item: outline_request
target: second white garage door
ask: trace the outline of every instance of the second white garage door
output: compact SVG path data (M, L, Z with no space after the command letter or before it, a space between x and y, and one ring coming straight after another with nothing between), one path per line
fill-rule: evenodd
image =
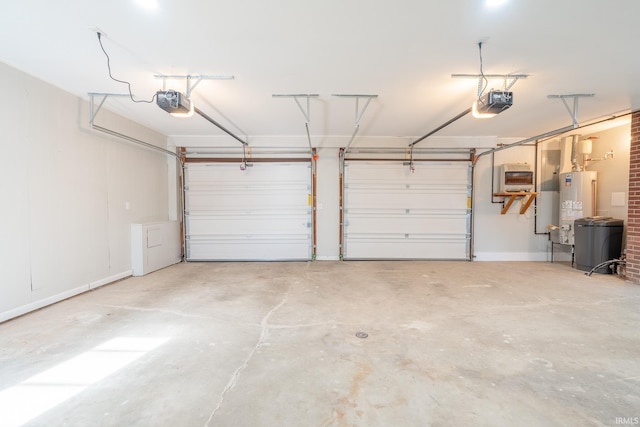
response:
M469 259L470 223L471 168L469 162L416 162L412 173L408 165L398 161L348 161L344 163L343 216L343 259Z
M185 167L185 198L186 258L190 261L219 260L309 260L312 256L312 183L311 162L284 163L257 162L244 170L240 170L239 163L188 163Z

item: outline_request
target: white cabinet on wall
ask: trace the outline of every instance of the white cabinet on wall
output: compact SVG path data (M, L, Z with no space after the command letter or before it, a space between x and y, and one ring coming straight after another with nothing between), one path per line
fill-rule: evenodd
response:
M163 222L156 222L136 224L132 224L131 228L132 242L132 268L134 276L141 276L176 263L181 262L181 242L180 221L165 221Z

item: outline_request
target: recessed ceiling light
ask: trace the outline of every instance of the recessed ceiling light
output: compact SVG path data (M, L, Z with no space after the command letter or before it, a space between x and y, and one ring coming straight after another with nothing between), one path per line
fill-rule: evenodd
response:
M486 0L485 4L489 7L495 7L500 6L506 3L509 0Z
M158 5L158 0L135 0L139 7L140 7L147 10L154 10L158 8L159 4Z

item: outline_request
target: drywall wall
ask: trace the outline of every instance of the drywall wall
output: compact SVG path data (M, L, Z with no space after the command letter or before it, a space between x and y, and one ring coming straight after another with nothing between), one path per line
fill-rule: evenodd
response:
M626 221L628 216L629 167L630 163L630 125L626 125L591 134L584 134L584 138L594 137L592 144L592 152L590 157L595 160L587 162L587 170L598 171L598 186L596 215L607 216ZM613 156L605 156L606 152L611 152Z
M559 152L562 146L560 137L539 143L538 151L538 166L537 177L539 194L534 205L523 215L518 214L519 204L513 206L507 214L501 217L491 215L489 192L483 189L479 195L478 190L486 186L488 172L482 162L489 163L485 158L478 163L476 189L475 222L476 260L551 260L551 244L545 235L534 235L534 229L539 233L545 233L548 224L558 224L559 216L559 195L557 182L553 190L541 185L545 153ZM630 124L622 122L615 127L588 134L576 131L582 140L591 136L596 137L593 141L592 161L587 162L587 170L598 171L597 215L608 216L627 221L627 214L630 132ZM534 146L530 145L503 150L495 154L495 165L512 162L535 162ZM570 248L565 245L555 245L554 260L571 260ZM613 151L613 157L609 156L604 160L605 152ZM494 174L496 190L498 177L496 167ZM501 141L509 143L514 141Z
M317 260L335 260L339 259L340 224L339 187L340 183L339 178L339 163L338 159L339 153L339 149L322 148L317 150L318 158L316 165L316 256Z
M547 234L535 234L536 229L538 233L545 233L550 220L553 207L554 195L550 192L540 192L535 201L524 214L520 214L520 209L524 199L519 198L505 214L501 214L504 198L492 195L499 190L499 166L505 163L527 163L534 166L536 159L536 151L533 143L496 152L492 163L492 155L487 155L480 158L476 165L474 188L474 259L480 261L545 261L550 259L549 244ZM513 139L500 139L498 143L507 144L518 141Z
M142 148L88 129L88 104L79 98L0 63L0 90L7 102L0 103L0 124L3 130L2 149L4 157L0 171L0 216L0 321L4 320L131 274L131 223L168 219L168 155ZM103 109L95 122L166 148L166 137L134 124Z

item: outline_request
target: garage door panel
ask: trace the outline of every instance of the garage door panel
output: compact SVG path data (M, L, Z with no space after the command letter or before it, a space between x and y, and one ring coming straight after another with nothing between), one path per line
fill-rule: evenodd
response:
M390 215L407 215L438 216L452 216L459 215L466 216L465 210L457 209L436 208L432 209L415 209L391 208L387 207L373 210L368 208L351 208L344 211L349 213L349 216L378 215L378 216L383 215L385 216Z
M188 196L189 212L207 212L221 210L221 200L224 200L224 211L231 209L242 210L275 209L280 210L295 209L300 207L301 203L307 203L309 191L306 187L303 191L293 192L265 192L243 191L239 189L235 192L199 192L190 190Z
M231 234L254 235L277 235L302 234L306 236L309 232L310 226L307 213L299 215L249 215L225 216L221 215L217 216L189 216L189 227L187 231L191 235L222 235ZM231 230L242 231L234 233L230 233Z
M349 249L356 255L348 257L353 260L362 259L370 260L381 259L437 259L441 260L452 259L460 259L460 253L465 251L467 246L467 239L453 240L451 238L435 239L419 239L415 238L408 242L409 239L398 237L399 238L376 236L371 236L371 238L355 238L349 242Z
M438 217L426 216L388 215L386 216L349 216L348 234L359 233L366 233L371 230L383 230L387 233L416 234L424 234L426 233L435 235L440 234L453 235L465 239L466 233L459 234L459 230L466 230L466 216ZM433 231L438 229L438 233Z
M187 260L309 260L312 255L312 243L311 170L310 162L283 163L279 162L256 163L244 171L240 171L236 163L200 163L187 165L185 177L185 222L187 254Z
M413 174L407 165L397 161L346 161L344 170L343 243L343 255L345 259L467 259L469 250L470 228L470 171L468 162L415 162Z
M301 257L300 254L308 252L308 241L307 237L298 239L292 238L288 239L277 236L270 238L265 235L263 239L235 237L231 239L220 238L214 239L190 239L188 246L188 256L191 261L224 260L232 261L243 260L275 261L284 259L289 260L308 260L311 254Z
M416 167L412 173L409 167L399 162L395 162L395 164L378 164L374 170L370 166L373 162L349 162L349 167L351 171L357 174L351 182L355 183L364 182L371 184L378 183L382 185L389 185L391 181L404 181L411 183L427 182L431 185L436 184L440 184L449 185L453 183L467 185L467 179L458 173L461 165L465 167L464 163L455 164L452 168L452 163L430 163L429 169L420 168L420 163L414 163Z
M426 208L431 209L448 208L467 209L468 195L466 188L462 191L450 192L413 192L403 190L399 192L389 191L384 191L373 189L369 191L355 190L354 192L350 187L348 191L349 201L349 210L354 209L350 206L356 206L360 209L368 208L373 209L383 209L392 206L401 207L405 209L417 209Z
M286 183L294 181L304 181L308 180L308 170L304 169L310 167L310 163L306 162L286 163L281 162L267 163L255 163L243 170L239 169L240 161L236 163L192 163L188 165L190 177L189 181L191 185L202 183L208 186L210 183L219 184L220 182L231 183L259 183L278 181Z

